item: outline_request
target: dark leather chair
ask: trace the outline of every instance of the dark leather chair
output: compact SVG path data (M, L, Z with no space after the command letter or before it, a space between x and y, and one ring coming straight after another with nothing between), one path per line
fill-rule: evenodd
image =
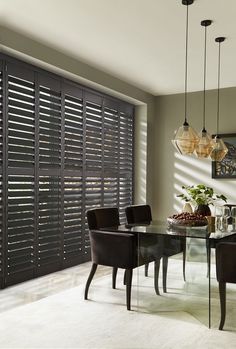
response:
M119 214L118 208L114 207L101 207L103 208L99 208L88 210L87 213L87 219L89 230L98 230L104 228L114 227L118 227L120 225ZM113 265L112 280L112 286L114 290L116 287L116 277L118 268L114 266Z
M85 293L85 299L89 298L88 297L88 292L90 284L97 269L97 265L102 265L125 269L126 281L126 298L127 310L131 310L131 293L132 279L133 269L137 267L137 263L138 259L137 254L137 243L136 238L133 234L125 233L121 233L97 230L91 230L90 233L91 250L92 258L92 267L86 284Z
M163 253L162 257L163 259L162 263L163 273L163 290L166 294L167 290L166 283L167 277L168 261L168 257L183 252L183 276L185 281L185 272L186 250L186 239L179 240L173 241L173 239L166 237L162 253ZM152 220L152 216L151 209L150 205L134 205L128 207L125 209L127 221L128 224L150 224ZM148 268L149 264L145 264L145 276L148 276ZM159 255L159 250L158 253Z
M226 283L236 283L236 242L223 242L217 244L216 249L216 273L219 284L220 305L221 309L221 318L219 326L219 330L222 330L225 322L226 312Z
M139 224L137 223L146 224L150 224L152 220L152 218L151 209L149 205L135 205L137 206L132 206L126 207L125 211L126 215L126 219L128 224ZM149 263L145 264L145 276L148 276L148 273Z
M117 208L99 208L91 210L87 211L87 216L90 232L89 230L91 244L92 266L86 285L84 298L88 299L88 290L98 265L113 266L113 288L115 288L117 269L120 268L125 269L125 275L124 279L126 286L127 309L130 310L131 289L133 269L147 262L154 261L154 258L152 254L147 254L144 260L143 256L138 255L138 240L137 235L126 232L117 232L113 230L109 231L109 228L116 227L119 223L119 214ZM155 261L155 275L159 274L160 259ZM158 277L154 277L155 285L155 290L159 295L158 284ZM107 228L106 231L97 229Z

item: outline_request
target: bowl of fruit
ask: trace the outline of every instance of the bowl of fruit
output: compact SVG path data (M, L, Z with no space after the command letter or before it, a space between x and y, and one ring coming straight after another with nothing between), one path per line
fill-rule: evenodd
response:
M182 227L184 228L189 227L193 227L206 226L208 223L206 217L203 216L197 213L181 212L183 213L175 214L167 218L168 225L174 227Z

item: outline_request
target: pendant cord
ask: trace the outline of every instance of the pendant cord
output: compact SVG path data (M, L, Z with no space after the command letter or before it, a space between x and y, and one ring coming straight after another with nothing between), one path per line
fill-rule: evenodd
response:
M187 86L188 80L187 82L188 68L188 4L187 6L186 23L186 48L185 65L185 123L187 123Z
M220 65L221 61L221 42L219 42L219 48L218 69L218 85L217 102L217 131L216 135L218 135L219 131L219 122L220 106L220 69L221 63Z
M207 26L205 26L205 38L204 55L204 85L203 102L203 131L206 131L205 127L205 123L206 107L206 57L207 51L206 53L207 49L206 45L207 33Z

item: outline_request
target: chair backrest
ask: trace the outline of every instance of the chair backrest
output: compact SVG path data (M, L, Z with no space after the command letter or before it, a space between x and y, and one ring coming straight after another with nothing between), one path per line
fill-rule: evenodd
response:
M223 282L236 283L236 242L222 242L217 244L216 249L216 270L217 280Z
M127 269L136 267L138 263L141 263L137 255L137 240L135 235L128 233L113 232L97 230L90 230L91 254L93 263L103 265L121 268Z
M125 210L127 221L128 224L145 223L149 224L152 220L151 207L148 205L134 205L126 208Z
M88 225L90 230L96 230L98 229L112 227L120 225L119 214L118 208L114 207L110 208L111 207L101 207L103 208L98 208L92 209L87 211L87 215Z

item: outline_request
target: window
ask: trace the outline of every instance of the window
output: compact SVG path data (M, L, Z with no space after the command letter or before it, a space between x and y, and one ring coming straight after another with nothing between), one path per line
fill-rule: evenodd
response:
M87 225L85 214L89 208L100 206L119 206L121 221L124 222L124 208L132 203L133 187L133 106L127 103L102 94L2 54L0 60L0 252L0 278L2 287L40 275L90 260L90 250Z

